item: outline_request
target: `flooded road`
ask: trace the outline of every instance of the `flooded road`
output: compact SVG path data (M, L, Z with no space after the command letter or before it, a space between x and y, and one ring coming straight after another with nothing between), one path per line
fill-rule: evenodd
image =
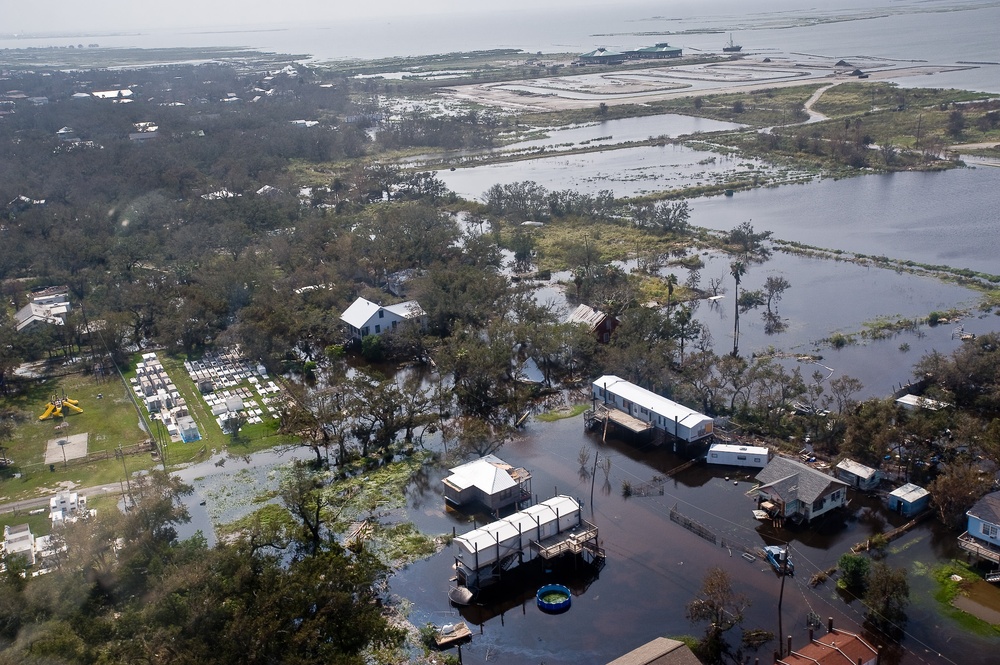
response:
M752 518L753 500L745 494L754 486L747 473L729 468L696 466L665 482L664 495L621 497L623 480L638 487L683 461L665 449L642 449L620 441L601 442L598 436L584 432L582 416L549 424L538 423L498 453L504 460L532 471L532 489L541 501L557 492L578 497L585 504L584 517L598 526L608 562L596 577L574 587L573 606L564 615L544 615L534 604L533 588L511 590L502 607L460 612L446 598L454 553L449 548L396 574L391 581L392 592L413 602L409 618L416 625L471 621L475 637L463 649L464 663L604 663L658 636L699 635L704 628L685 619L685 605L697 595L704 574L715 565L729 572L736 590L752 598L744 626L778 632L777 600L781 581L766 562L744 560L740 550L788 540L797 575L785 580L782 629L799 646L807 639L806 618L811 611L847 630L861 631L864 610L857 600L846 602L829 581L813 589L807 585L814 572L831 567L850 546L901 522L874 499L853 495L848 513L801 531L776 531ZM939 614L930 595L933 584L925 571L940 559L957 555L955 535L928 523L891 544L888 564L908 568L912 602L903 655L886 654L883 664L972 662L989 648L989 641L962 633ZM432 482L411 501L420 527L433 533L462 533L472 528L457 521L454 513L445 513L439 484ZM598 467L594 485L593 509L590 503L591 479L581 474L577 454L582 446L595 455L612 459L609 477ZM716 534L719 544L713 544L669 520L672 507ZM756 654L769 663L773 642Z

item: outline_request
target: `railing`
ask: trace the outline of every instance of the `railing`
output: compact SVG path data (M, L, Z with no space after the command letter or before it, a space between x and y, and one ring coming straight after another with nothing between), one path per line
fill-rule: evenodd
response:
M958 544L961 549L975 554L981 558L1000 564L1000 551L987 544L969 535L968 532L964 532L958 539Z

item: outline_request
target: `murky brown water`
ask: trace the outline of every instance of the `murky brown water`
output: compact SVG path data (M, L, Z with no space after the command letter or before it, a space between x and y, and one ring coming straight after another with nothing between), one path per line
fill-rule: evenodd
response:
M557 571L512 586L495 605L458 612L447 599L453 554L450 548L397 574L390 582L393 592L413 602L411 620L418 625L466 620L479 627L471 643L463 647L464 663L603 663L656 637L700 633L703 628L685 619L685 605L697 595L705 571L716 565L729 571L736 589L753 599L744 625L778 632L777 606L780 580L765 562L743 560L739 549L789 540L797 575L785 581L782 631L800 646L807 638L807 613L834 618L836 625L860 632L864 609L857 600L845 600L830 581L812 590L807 583L814 572L831 567L852 544L899 522L899 517L888 513L876 499L854 496L847 514L800 531L774 530L752 518L753 500L745 495L753 485L744 472L696 466L667 481L663 495L622 498L621 485L626 479L636 487L683 462L665 449L639 448L616 440L601 444L599 437L583 432L582 416L549 424L538 423L498 454L507 461L531 470L533 490L542 500L557 492L579 497L586 505L584 517L599 526L601 543L607 552L607 564L595 578L564 580ZM888 563L909 568L912 601L902 653L884 653L883 664L978 662L996 645L985 639L966 635L939 615L932 597L933 583L924 571L941 559L956 556L955 535L930 522L891 544ZM454 525L460 533L472 528L453 513L445 514L438 481L443 474L430 474L422 490L411 493L412 518L428 533L450 533ZM571 609L563 615L546 615L535 606L534 592L543 580L570 584L575 594ZM594 455L613 459L609 477L598 467L590 508L591 480L580 473L578 453L584 446ZM711 543L669 520L672 507L711 530L726 547ZM760 651L761 662L770 662L774 643Z

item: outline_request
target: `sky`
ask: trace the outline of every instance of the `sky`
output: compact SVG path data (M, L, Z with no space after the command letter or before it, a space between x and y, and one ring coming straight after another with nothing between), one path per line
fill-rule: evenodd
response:
M537 8L555 9L596 5L601 3L585 0L504 0L502 5L466 0L372 0L366 1L323 0L169 0L163 3L145 3L132 0L33 0L0 0L0 34L72 32L113 32L129 30L178 27L265 26L271 22L283 24L310 20L327 21L338 19L377 17L400 19L406 16L458 13L467 14L501 9L512 11Z

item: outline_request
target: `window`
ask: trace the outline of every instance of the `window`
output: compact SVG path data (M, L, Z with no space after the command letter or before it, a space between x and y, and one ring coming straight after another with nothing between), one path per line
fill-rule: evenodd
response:
M762 460L758 457L755 457L754 460L754 462L758 463Z
M644 415L648 414L648 410L644 407L640 407L640 410L643 415Z
M375 333L378 334L381 332L381 326L377 324L375 327Z
M392 328L394 331L397 327L397 321L393 321L392 324Z
M745 455L738 455L737 458L739 460L745 461L747 458L747 456Z
M717 458L718 456L718 454L716 453L711 453L711 457L713 458Z
M368 335L370 332L369 326L365 326L362 331L362 335Z
M378 312L378 318L380 319L384 318L384 310L380 309Z
M996 525L990 524L983 522L981 528L982 534L990 538L995 539L998 534L998 528Z

